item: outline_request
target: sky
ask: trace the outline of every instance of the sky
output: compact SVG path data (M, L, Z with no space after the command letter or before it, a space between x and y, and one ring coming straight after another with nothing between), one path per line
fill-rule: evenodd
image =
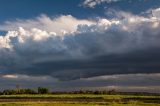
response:
M72 90L87 89L91 90L100 89L106 90L111 89L115 89L121 91L132 91L155 92L160 92L160 37L160 0L0 0L0 78L0 89L11 89L15 88L17 84L24 88L36 88L40 86L49 88L53 90L67 91Z

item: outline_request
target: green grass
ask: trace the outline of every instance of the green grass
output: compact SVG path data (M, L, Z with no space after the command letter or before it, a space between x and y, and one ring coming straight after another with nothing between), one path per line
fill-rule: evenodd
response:
M27 100L26 98L32 99L36 99L38 98L43 99L50 98L54 100L56 98L60 99L61 101L26 101L27 102L23 101L15 102L16 101L10 102L0 102L0 106L160 106L160 96L144 96L126 95L103 95L85 94L55 94L51 95L0 95L0 99L16 99L23 98ZM92 100L100 99L107 100L103 102L101 101L89 101L88 103L87 99L94 99ZM67 98L71 99L71 101L62 101L66 99ZM130 99L125 101L122 99L126 99L128 98ZM147 102L143 101L143 99L148 101ZM107 101L111 99L113 101ZM147 100L148 98L149 100L149 101ZM80 101L78 100L81 99Z

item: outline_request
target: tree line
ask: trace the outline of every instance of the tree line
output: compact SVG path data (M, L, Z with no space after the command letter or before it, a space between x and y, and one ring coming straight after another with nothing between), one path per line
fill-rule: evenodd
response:
M63 91L65 92L61 91L57 91L49 92L51 91L47 88L43 87L39 87L35 90L27 88L29 89L18 89L20 88L16 89L6 89L2 91L0 91L0 95L12 95L27 94L101 94L116 95L123 95L121 94L126 95L160 95L160 94L155 93L141 92L119 92L114 89L108 90L109 91L105 90L94 90L96 91L90 90L86 90L70 91Z
M26 89L8 89L1 91L0 90L0 95L10 95L23 94L49 94L50 93L48 88L40 87L38 87L37 90L29 89L30 88Z
M39 87L35 90L27 88L29 89L18 89L20 88L16 89L6 89L2 91L0 91L0 95L9 95L24 94L115 94L116 92L115 90L105 91L106 90L102 91L94 90L96 91L86 90L71 91L66 92L68 91L57 91L49 92L51 91L47 88L43 87Z

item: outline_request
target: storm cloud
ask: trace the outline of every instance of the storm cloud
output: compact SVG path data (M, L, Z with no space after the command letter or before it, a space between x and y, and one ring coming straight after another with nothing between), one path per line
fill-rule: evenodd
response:
M160 18L158 14L160 9L154 9L150 15L146 17L142 16L134 15L130 13L122 12L116 12L117 16L112 19L100 18L97 20L85 20L77 19L71 16L62 16L54 18L53 19L46 16L41 16L35 19L29 20L18 20L14 22L7 22L1 25L0 24L0 29L4 31L10 29L6 35L0 36L0 70L2 75L17 74L36 76L50 76L56 78L60 80L72 80L84 78L87 78L104 75L127 74L150 73L160 73L160 41ZM59 21L64 18L70 21ZM49 19L53 24L47 24ZM15 27L9 27L10 23ZM73 23L75 27L71 27Z

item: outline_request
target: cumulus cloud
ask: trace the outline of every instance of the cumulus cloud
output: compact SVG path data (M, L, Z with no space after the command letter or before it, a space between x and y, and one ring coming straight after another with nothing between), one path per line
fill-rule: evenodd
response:
M93 8L97 5L101 4L102 3L111 3L121 1L123 0L84 0L83 5L88 7Z
M152 16L152 14L148 17L139 16L124 12L117 12L117 17L110 19L101 18L97 21L83 20L77 19L71 16L62 16L52 19L46 16L41 17L33 20L18 20L14 22L8 22L0 26L0 29L7 30L11 28L14 31L10 31L5 35L0 37L0 64L1 74L6 75L20 74L27 75L37 76L48 75L57 78L61 80L73 80L81 78L86 78L95 76L116 74L143 73L160 73L159 69L160 55L159 57L160 49L160 21L158 16ZM14 26L20 27L17 30L9 26L10 23ZM66 32L62 34L60 30L65 30Z
M42 30L44 30L50 32L54 34L60 35L64 35L63 34L68 32L69 33L76 31L77 25L90 25L94 23L93 21L89 20L80 19L76 19L76 18L70 15L63 15L55 17L49 17L45 15L42 15L34 19L30 19L26 20L18 19L14 22L10 21L6 21L6 22L0 25L0 30L3 31L16 30L20 27L22 27L28 30L32 28L36 28Z

